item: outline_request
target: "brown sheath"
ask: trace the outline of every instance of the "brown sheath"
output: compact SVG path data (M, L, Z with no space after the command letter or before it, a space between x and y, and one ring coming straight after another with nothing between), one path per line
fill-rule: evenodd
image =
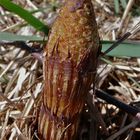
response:
M99 39L95 17L93 7L91 0L66 0L65 4L60 10L59 14L52 28L47 45L45 49L44 75L44 87L43 94L42 103L39 116L39 132L44 140L74 140L75 138L78 126L80 114L83 108L87 94L92 82L94 81L96 73L97 60L99 47Z

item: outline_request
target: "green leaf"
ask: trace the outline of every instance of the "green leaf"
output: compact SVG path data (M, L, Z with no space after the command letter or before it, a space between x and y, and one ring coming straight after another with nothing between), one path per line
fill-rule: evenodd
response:
M11 33L5 32L0 32L0 41L41 41L44 39L42 37L38 37L34 35L35 36L28 36L20 35L16 35Z
M125 0L120 0L122 7L125 9L127 5L127 1Z
M117 15L119 12L119 8L120 10L119 5L119 0L114 0L115 11Z
M130 42L126 42L122 43L114 49L107 54L107 55L111 56L122 57L140 57L140 43L136 42L132 42L134 41ZM103 52L109 48L114 42L115 41L101 41L102 45L102 52Z
M16 14L26 21L31 25L38 30L43 32L47 35L48 35L49 29L47 26L35 17L28 11L13 3L9 0L0 0L0 5L7 9L8 10Z

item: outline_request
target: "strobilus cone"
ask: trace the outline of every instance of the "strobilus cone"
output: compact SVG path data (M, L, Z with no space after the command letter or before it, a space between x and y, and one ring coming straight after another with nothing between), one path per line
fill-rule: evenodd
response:
M76 134L78 126L80 114L83 108L88 91L95 78L96 72L98 53L100 46L99 41L99 37L97 29L93 7L91 0L66 0L64 6L60 10L59 14L53 26L49 36L48 42L45 49L44 73L44 88L43 92L42 103L39 116L39 132L43 139L48 140L71 140L75 139Z

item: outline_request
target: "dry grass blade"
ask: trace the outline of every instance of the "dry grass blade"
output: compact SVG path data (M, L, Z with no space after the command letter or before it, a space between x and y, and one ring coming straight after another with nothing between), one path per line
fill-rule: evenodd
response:
M134 35L140 31L140 21L130 30L132 31L130 31L132 35Z
M127 16L129 15L127 14L131 11L130 10L132 7L134 3L134 0L129 0L126 8L124 12L123 17L122 17L120 26L118 32L119 35L122 30L124 24Z
M0 78L5 74L6 74L7 71L11 68L15 61L16 60L12 60L8 65L6 68L6 70L5 68L1 74L0 73ZM16 57L18 57L20 54L20 50L16 53Z
M31 96L29 100L27 102L24 109L23 108L22 117L26 117L29 113L34 103L34 101L37 97L39 93L40 93L42 88L41 89L42 85L43 84L39 83L36 85L36 88L34 92L34 98Z
M9 114L10 110L8 110L5 117L5 121L2 128L1 136L1 140L4 139L5 134L6 130L7 122L8 124Z
M25 137L22 133L18 127L16 123L14 123L14 126L18 135L18 138L21 140L27 140L29 139Z

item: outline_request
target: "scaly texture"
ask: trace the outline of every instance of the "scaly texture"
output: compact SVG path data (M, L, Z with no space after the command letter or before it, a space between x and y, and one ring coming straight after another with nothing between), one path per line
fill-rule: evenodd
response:
M44 75L44 79L45 83L44 87L43 100L40 113L39 120L39 132L43 138L41 139L50 140L73 140L76 134L79 120L79 117L84 105L86 96L91 85L94 79L96 73L97 57L97 53L99 49L99 38L95 19L94 12L91 0L66 0L65 5L61 9L59 15L54 24L51 31L47 45L45 50Z

